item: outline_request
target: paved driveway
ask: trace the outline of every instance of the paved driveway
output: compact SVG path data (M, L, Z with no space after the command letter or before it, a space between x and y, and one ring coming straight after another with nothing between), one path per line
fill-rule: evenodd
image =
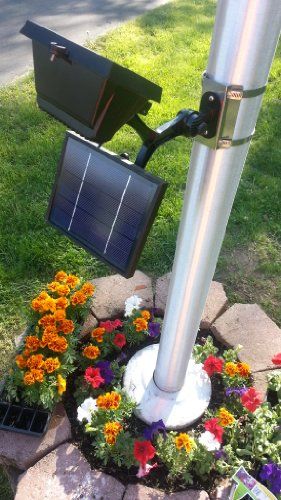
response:
M22 75L32 68L32 53L30 40L18 33L27 19L35 21L79 43L84 43L88 31L90 37L94 38L122 23L141 14L145 11L156 7L167 2L167 0L41 0L0 0L0 85L3 85Z

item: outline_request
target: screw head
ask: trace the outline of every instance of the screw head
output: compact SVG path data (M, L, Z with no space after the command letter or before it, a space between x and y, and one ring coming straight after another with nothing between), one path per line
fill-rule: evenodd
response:
M208 136L208 130L205 130L204 132L204 136Z
M210 95L208 100L210 101L208 102L213 102L215 99L213 95Z

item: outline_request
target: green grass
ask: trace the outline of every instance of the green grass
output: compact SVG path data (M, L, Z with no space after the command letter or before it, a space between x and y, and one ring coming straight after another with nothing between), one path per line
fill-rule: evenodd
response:
M45 215L66 128L37 108L32 76L13 85L3 88L0 92L0 283L0 369L5 370L11 354L14 336L24 327L26 320L26 308L31 298L58 268L78 273L90 278L111 273L107 268L45 223ZM216 274L226 285L227 292L232 301L259 302L280 325L281 315L278 305L281 297L281 254L280 250L281 230L280 220L281 198L280 160L281 150L279 137L280 123L280 84L281 62L279 53L275 59L257 128L230 219ZM215 10L215 2L211 0L177 0L115 30L93 44L93 48L161 85L164 90L161 105L154 104L145 121L154 127L171 118L183 107L197 108L201 91L201 74L206 66ZM177 139L160 149L151 160L148 169L167 180L169 187L139 263L139 268L155 277L171 269L192 141ZM118 152L127 151L134 160L141 141L131 129L124 127L106 147Z

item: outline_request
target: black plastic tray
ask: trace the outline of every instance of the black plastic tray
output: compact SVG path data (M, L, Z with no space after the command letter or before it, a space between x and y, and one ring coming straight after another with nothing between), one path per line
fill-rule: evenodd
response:
M15 404L0 400L0 430L4 430L11 431L37 437L41 437L46 433L49 423L51 417L51 413L45 410L24 406L17 403Z

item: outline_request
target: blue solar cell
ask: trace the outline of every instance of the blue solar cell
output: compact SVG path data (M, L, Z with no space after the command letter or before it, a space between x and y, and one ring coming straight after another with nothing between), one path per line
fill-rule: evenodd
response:
M127 277L133 275L142 248L163 196L167 185L162 180L147 173L135 165L125 161L69 131L66 139L48 212L48 221L93 254L105 261Z

